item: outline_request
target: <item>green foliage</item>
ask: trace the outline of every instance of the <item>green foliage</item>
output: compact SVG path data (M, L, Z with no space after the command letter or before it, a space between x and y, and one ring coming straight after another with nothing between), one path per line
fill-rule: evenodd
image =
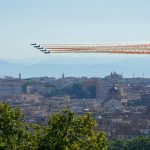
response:
M108 150L149 150L150 148L150 137L139 136L141 137L137 137L129 140L130 139L126 140L118 140L112 141L109 143Z
M27 124L20 119L23 117L21 112L18 108L16 109L12 109L9 105L0 103L0 149L9 149L22 150L33 149L34 146L33 143L32 143L34 139L32 135L32 132L29 131L29 127L28 124ZM32 138L32 142L31 141Z
M57 89L54 87L52 87L53 89L54 90L49 93L44 93L46 94L43 96L49 97L58 95L56 96L62 96L69 95L74 98L88 98L86 99L91 98L96 98L96 86L92 85L87 85L86 90L83 90L83 85L81 83L78 83L74 84L72 86L68 86L61 89Z
M106 139L105 134L101 131L96 131L96 133L93 129L96 124L96 123L91 114L89 113L83 116L78 116L69 110L66 110L60 113L52 115L50 118L47 126L42 126L35 124L28 124L23 121L23 117L19 109L13 109L7 104L2 104L1 102L0 107L0 149L7 150L106 150Z
M96 86L92 85L87 85L87 89L85 90L83 90L83 85L81 84L73 84L72 89L72 94L75 94L74 97L79 98L95 98L96 96Z
M48 125L45 129L45 130L44 134L39 143L41 144L39 146L41 150L44 149L48 149L52 150L54 149L63 150L61 149L70 150L87 150L105 150L106 148L106 140L105 136L103 132L95 132L93 129L95 122L91 115L92 114L87 114L84 116L77 116L72 112L68 110L66 110L61 113L53 115L50 119Z

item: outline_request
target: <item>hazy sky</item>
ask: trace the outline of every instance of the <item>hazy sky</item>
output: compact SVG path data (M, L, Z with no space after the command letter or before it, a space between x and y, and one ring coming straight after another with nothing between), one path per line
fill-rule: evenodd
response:
M0 52L0 59L10 61L21 59L20 61L25 61L29 60L33 62L37 62L39 60L45 60L59 58L64 61L63 57L67 58L67 56L51 54L46 56L42 54L35 49L32 48L29 44L33 42L42 43L87 43L120 42L139 42L150 41L150 0L0 0L0 45L1 43ZM96 55L86 55L85 57L95 57L95 61L97 59ZM84 54L83 56L75 55L78 57L84 57ZM102 58L102 55L98 56Z

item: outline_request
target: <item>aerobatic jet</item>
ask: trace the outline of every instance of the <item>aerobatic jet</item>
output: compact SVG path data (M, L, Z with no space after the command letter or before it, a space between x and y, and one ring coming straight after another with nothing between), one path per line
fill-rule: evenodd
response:
M33 47L37 48L40 48L40 45L36 45Z
M37 47L37 49L45 49L42 47Z
M46 52L46 49L42 49L39 51L43 52Z
M29 44L35 46L37 44L35 43L31 43L33 44Z
M49 54L51 52L49 51L45 51L44 54Z

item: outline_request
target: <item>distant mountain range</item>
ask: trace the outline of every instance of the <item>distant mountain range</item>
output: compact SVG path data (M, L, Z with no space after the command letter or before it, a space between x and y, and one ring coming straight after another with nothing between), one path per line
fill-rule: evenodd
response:
M121 59L112 62L106 63L105 59L105 63L97 64L78 64L80 63L74 64L58 64L40 63L28 65L27 65L16 63L11 63L3 61L0 61L0 76L10 76L17 77L19 73L21 73L23 78L34 77L46 76L53 77L57 77L55 78L61 77L62 73L64 72L66 76L74 76L79 77L83 76L92 77L103 77L106 75L110 74L111 71L115 71L121 74L123 73L125 77L132 77L133 73L137 76L142 77L144 72L145 76L146 77L150 77L150 57L140 58L137 57L133 58L127 57L129 58Z

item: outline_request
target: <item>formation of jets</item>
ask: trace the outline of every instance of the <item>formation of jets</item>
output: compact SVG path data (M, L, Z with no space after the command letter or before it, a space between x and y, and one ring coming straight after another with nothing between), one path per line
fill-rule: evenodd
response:
M128 43L104 44L44 44L38 45L37 43L33 43L29 45L31 45L35 48L39 50L45 54L54 53L105 53L122 54L150 54L150 43Z
M49 50L45 49L39 45L35 44L37 43L33 43L29 45L35 46L33 47L38 49L39 50L41 51L39 52L44 52L44 54L49 54L51 52Z

